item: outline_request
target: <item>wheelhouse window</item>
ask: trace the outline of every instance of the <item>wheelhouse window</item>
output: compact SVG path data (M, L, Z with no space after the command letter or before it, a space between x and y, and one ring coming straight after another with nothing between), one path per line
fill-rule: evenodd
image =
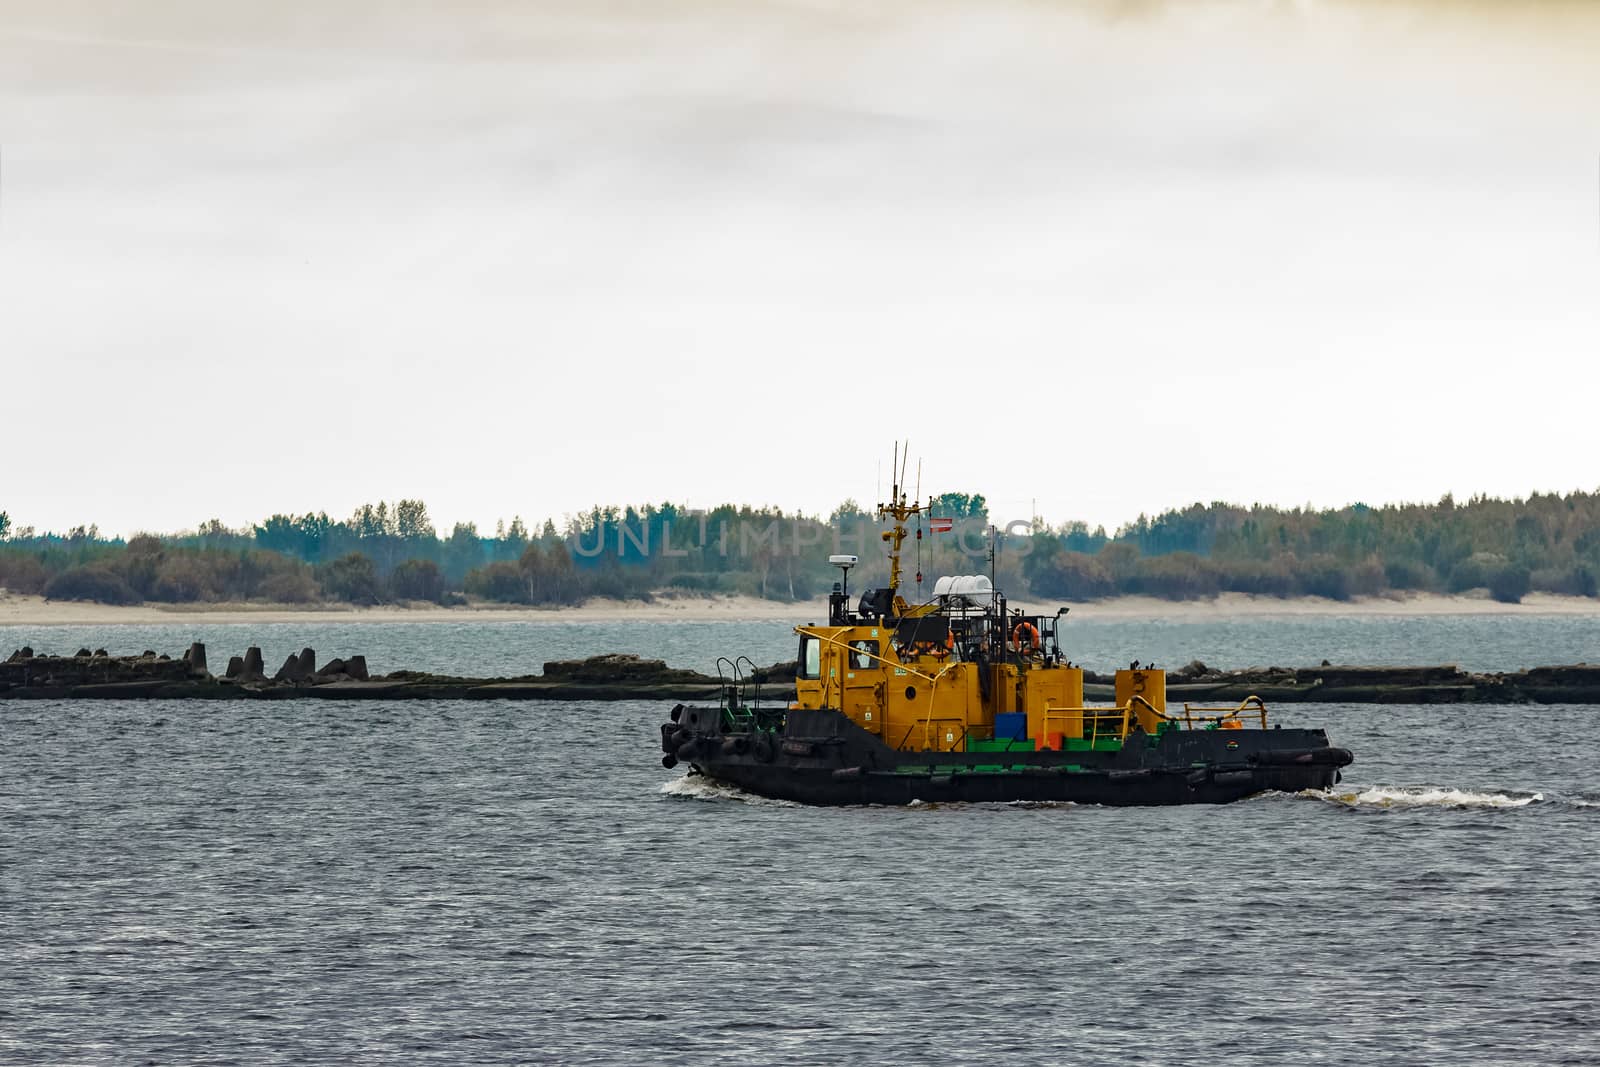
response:
M814 636L802 636L798 660L799 666L798 678L806 679L815 679L820 677L820 640Z
M879 652L877 641L851 641L850 646L850 663L852 669L870 669L876 665Z

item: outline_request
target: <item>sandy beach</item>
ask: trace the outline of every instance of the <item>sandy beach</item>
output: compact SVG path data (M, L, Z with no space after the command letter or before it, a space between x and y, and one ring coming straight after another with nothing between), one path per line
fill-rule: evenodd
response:
M480 604L465 607L405 606L355 607L225 603L207 604L115 606L0 593L0 626L95 625L175 623L198 618L217 623L370 622L460 622L468 620L539 621L821 621L826 615L826 600L786 603L747 597L676 597L662 594L650 602L595 600L576 608L536 608ZM1199 620L1238 617L1307 616L1600 615L1600 599L1531 594L1519 605L1497 603L1484 595L1405 595L1337 601L1312 598L1286 600L1225 593L1215 599L1177 602L1144 597L1126 597L1070 606L1077 615L1094 618ZM1013 601L1011 605L1035 613L1053 613L1059 605Z

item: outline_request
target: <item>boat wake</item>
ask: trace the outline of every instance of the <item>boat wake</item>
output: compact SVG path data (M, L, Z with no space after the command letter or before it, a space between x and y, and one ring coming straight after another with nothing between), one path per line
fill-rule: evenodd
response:
M732 785L700 775L677 777L662 785L659 791L662 795L679 799L706 801L733 801L755 805L789 807L802 807L796 802L763 797L742 790Z
M1367 787L1354 791L1334 789L1301 791L1297 796L1355 809L1407 809L1418 808L1471 809L1516 809L1545 801L1543 793L1480 792L1436 786L1397 787L1380 785Z

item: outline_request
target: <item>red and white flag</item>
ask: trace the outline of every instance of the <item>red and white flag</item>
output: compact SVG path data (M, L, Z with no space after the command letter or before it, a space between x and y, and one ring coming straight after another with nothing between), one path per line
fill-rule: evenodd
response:
M929 517L929 527L932 532L950 532L953 530L954 520L950 518Z

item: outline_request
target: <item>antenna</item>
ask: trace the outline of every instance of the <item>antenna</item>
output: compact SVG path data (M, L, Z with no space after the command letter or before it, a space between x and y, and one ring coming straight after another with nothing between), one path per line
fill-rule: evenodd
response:
M997 589L997 567L998 543L996 527L991 524L988 529L989 537L988 561L991 566L991 589Z
M922 515L919 510L917 517L916 541L917 545L917 567L915 575L917 584L917 596L919 603L923 598L923 584L924 580L923 571L922 549L923 543ZM920 502L920 484L921 464L920 457L917 471L916 490L913 500Z

